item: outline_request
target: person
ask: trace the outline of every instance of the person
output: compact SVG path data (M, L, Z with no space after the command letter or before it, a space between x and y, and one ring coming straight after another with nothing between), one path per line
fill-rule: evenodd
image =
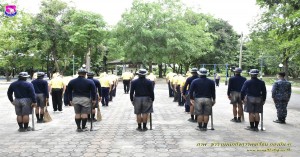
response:
M285 124L287 113L287 106L290 99L291 93L291 83L286 80L285 77L285 72L279 72L277 76L278 78L278 80L273 84L272 89L272 96L277 112L277 117L278 119L273 121L273 122L278 123Z
M63 100L64 104L66 107L71 106L69 103L70 101L68 99L68 93L67 88L68 90L67 86L69 82L72 78L73 77L69 76L67 77L63 77L63 81L66 86L65 91L63 96Z
M191 83L190 92L190 96L191 102L194 106L194 110L196 117L197 115L198 129L201 131L206 131L207 129L207 124L209 120L209 115L211 115L212 111L212 106L216 103L215 85L214 81L206 77L207 73L207 71L205 68L201 68L199 71L200 78L196 79Z
M153 90L154 89L156 81L156 75L155 75L152 73L151 73L147 76L147 80L148 79L152 82L153 86Z
M78 77L70 81L68 85L68 95L70 102L71 105L74 106L75 116L75 120L77 127L77 132L88 131L87 127L86 126L87 120L87 116L91 111L91 107L95 105L96 101L96 89L95 85L93 81L85 78L87 73L88 72L84 69L82 68L78 70Z
M259 74L259 70L255 69L251 69L249 73L251 75L251 79L246 81L243 85L241 92L241 99L242 99L245 106L244 107L244 111L249 113L249 118L250 126L249 126L244 129L254 131L258 131L258 127L260 119L260 117L259 113L263 113L263 106L265 102L266 98L266 87L264 81L258 79L257 76Z
M121 77L122 77L124 89L124 93L127 94L129 93L130 87L130 83L134 76L133 75L131 72L127 71L128 72L124 72Z
M230 105L231 103L233 107L233 114L234 118L230 120L233 122L241 122L241 118L243 115L243 105L241 97L241 89L246 79L245 77L241 76L242 69L240 68L235 68L234 73L235 71L235 76L231 77L229 80L227 92L227 95L230 101Z
M187 79L183 87L183 91L182 94L185 100L186 100L185 109L186 112L190 112L191 118L187 120L189 121L192 122L195 122L197 118L195 117L194 116L194 107L190 102L190 93L189 91L192 81L198 78L199 78L198 73L197 74L198 69L196 68L192 68L191 71L192 76L187 78Z
M30 77L27 72L20 72L18 76L18 80L10 84L7 93L8 98L11 103L15 108L15 112L17 116L17 122L19 126L18 132L22 132L31 131L31 128L27 125L29 125L29 115L30 115L32 111L32 107L36 107L36 97L34 88L32 83L26 81L28 77ZM13 99L13 98L13 93L15 97L15 99Z
M116 75L112 74L109 75L109 79L111 82L111 89L109 93L109 101L113 101L113 97L116 95L116 91L118 83L118 77Z
M58 109L58 111L62 112L62 98L66 88L66 85L65 85L63 80L59 74L60 73L54 73L52 78L49 83L49 90L52 97L53 109L55 113Z
M219 87L219 83L221 76L217 73L215 73L215 83L217 87Z
M154 94L152 83L150 80L146 79L147 71L144 69L140 69L137 73L139 77L139 78L133 81L132 82L130 92L130 99L134 107L134 113L136 114L138 126L137 130L140 131L144 131L148 130L147 125L148 114L153 112L153 108ZM141 123L143 123L143 128L141 127Z
M178 100L178 106L183 106L184 104L184 102L182 96L182 92L181 88L183 87L180 85L184 83L181 83L185 81L184 75L183 77L181 74L178 74L177 80L175 84L175 88L176 86L175 90L177 94Z
M37 120L37 123L43 123L44 112L44 108L48 102L49 97L48 86L48 82L45 80L43 80L45 73L43 72L37 72L37 79L36 79L31 82L33 85L35 91L37 103L37 107L35 108L35 112Z
M88 117L88 121L91 121L96 122L97 120L95 118L95 108L98 108L99 106L99 101L101 101L102 94L101 91L101 86L100 82L96 79L92 78L94 77L94 73L92 72L88 72L87 75L88 78L86 79L92 80L94 82L96 89L96 100L95 104L92 109L92 116L89 112Z
M108 75L107 75L105 71L104 73L100 74L100 78L99 79L101 85L102 101L101 99L102 106L108 106L109 104L109 94L112 88L112 84L113 84L111 80L110 80Z
M178 92L176 90L177 83L178 77L177 73L173 73L173 75L170 79L171 89L172 87L173 95L174 97L173 102L178 102L178 98L179 100L178 96Z
M171 78L173 77L174 73L173 72L169 72L166 76L166 81L168 85L169 97L173 97L174 95L174 91L173 93L171 82Z

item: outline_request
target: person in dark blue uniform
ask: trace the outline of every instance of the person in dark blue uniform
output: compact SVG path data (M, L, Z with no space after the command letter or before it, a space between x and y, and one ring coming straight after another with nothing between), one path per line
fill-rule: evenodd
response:
M277 76L278 78L278 80L273 84L272 91L272 96L277 112L277 117L278 119L272 122L284 124L287 122L285 122L287 114L287 106L290 99L291 93L291 83L287 81L284 77L285 77L285 72L279 72Z
M259 75L259 70L255 69L251 69L249 73L251 75L251 79L246 81L243 86L241 92L241 98L244 102L245 105L244 110L249 113L249 118L250 126L246 127L245 129L254 131L258 131L258 127L260 119L260 117L259 113L263 113L263 106L265 102L266 98L266 87L264 81L259 80L257 77L258 73Z
M87 73L87 75L88 79L92 80L94 83L96 87L96 104L93 106L92 115L88 114L88 121L94 120L92 121L96 122L97 120L95 118L95 108L98 108L99 107L99 103L101 100L101 86L100 82L96 79L92 78L94 77L94 73L92 72L91 72Z
M198 128L201 131L206 131L207 129L207 124L209 120L209 115L211 115L212 111L212 107L215 103L216 101L215 88L215 84L213 80L209 79L206 77L207 73L207 71L205 68L201 68L199 71L200 78L196 79L191 83L190 94L191 104L195 105L194 106L195 114L197 116Z
M88 131L87 126L86 128L87 118L87 114L89 114L91 110L92 105L95 105L96 101L96 89L95 85L93 81L85 78L87 71L84 69L79 69L78 72L78 77L70 81L68 85L68 94L70 102L70 104L74 106L75 114L75 120L77 127L77 132L86 131Z
M184 86L183 87L183 93L182 93L184 98L186 99L185 110L186 112L190 112L191 118L190 117L189 121L194 122L195 122L197 118L195 117L194 116L194 107L191 103L190 105L190 93L189 91L192 81L198 78L199 78L198 73L197 74L198 69L196 68L192 68L191 72L192 74L192 76L188 78L187 79Z
M243 85L246 80L246 78L242 76L241 75L242 69L240 68L235 68L234 73L235 71L235 76L231 77L229 80L228 86L227 95L230 101L230 105L231 103L233 106L233 114L234 118L230 120L233 122L241 122L241 118L243 115L243 105L241 97L241 90Z
M45 80L43 80L45 73L43 72L37 72L37 79L33 80L32 83L34 87L36 96L37 104L36 110L35 111L37 119L37 123L43 123L44 109L48 101L49 96L48 87L48 82Z
M36 107L36 97L34 88L32 83L26 81L29 76L27 72L20 72L18 78L19 78L16 82L11 83L8 89L7 94L9 100L15 108L15 112L17 116L17 122L19 126L19 127L18 131L22 132L31 131L31 128L28 126L29 122L29 116L32 112L32 107ZM15 99L13 99L13 98L13 93L15 97Z
M152 82L145 77L147 73L148 72L144 69L140 69L137 73L139 76L139 78L132 81L131 87L130 90L130 99L134 107L134 113L136 114L137 118L138 127L137 130L140 131L144 131L148 130L147 125L148 114L153 112L153 108L154 94ZM141 127L141 123L143 123L143 128Z

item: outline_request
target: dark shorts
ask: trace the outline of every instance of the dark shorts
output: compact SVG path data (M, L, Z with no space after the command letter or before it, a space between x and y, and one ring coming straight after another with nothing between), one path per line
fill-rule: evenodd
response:
M42 108L45 107L46 103L46 102L44 94L36 94L37 104L37 106Z
M242 93L233 91L231 92L230 93L231 99L230 100L230 104L242 104L241 95L241 94Z
M137 114L149 113L153 113L153 102L150 97L135 97L133 102L134 108L134 113Z
M211 115L212 109L212 100L209 98L195 98L194 105L194 114L197 115Z
M29 98L23 98L19 99L15 99L13 102L13 103L15 107L15 111L16 115L21 116L28 115L32 113L32 106L31 108L32 100Z
M74 105L74 110L76 114L90 114L91 112L91 100L89 98L85 97L74 97L72 102Z
M263 109L262 99L263 98L259 97L246 96L246 100L244 108L244 111L250 113L262 113Z

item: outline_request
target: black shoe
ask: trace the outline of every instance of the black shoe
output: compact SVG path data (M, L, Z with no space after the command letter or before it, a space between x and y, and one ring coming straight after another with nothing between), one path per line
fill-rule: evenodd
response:
M92 122L93 120L93 122L97 122L97 119L93 118Z
M190 122L194 122L195 120L191 118L189 118L188 121Z
M145 127L144 126L143 131L147 131L148 129L149 128Z
M196 130L201 131L203 130L203 128L198 126L196 129Z
M283 121L276 119L278 120L274 120L273 122L283 124L285 124L285 121Z
M90 130L86 127L82 129L82 132L88 131Z
M247 130L254 131L255 128L253 128L249 126L248 125L245 129Z
M18 131L21 132L25 132L25 129L23 128L19 128Z
M26 128L24 128L25 132L34 130L29 126Z
M202 131L207 131L207 128L202 128Z
M237 123L241 123L241 119L237 119L236 123L237 121Z
M135 129L138 131L142 131L142 128L139 127Z
M238 122L238 120L233 118L234 119L229 120L232 122Z
M254 131L258 131L260 130L256 127L252 130Z
M82 132L82 129L81 128L77 128L76 131L78 132Z

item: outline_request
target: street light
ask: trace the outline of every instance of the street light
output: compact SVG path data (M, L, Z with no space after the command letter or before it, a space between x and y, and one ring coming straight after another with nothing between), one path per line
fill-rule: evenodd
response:
M283 64L281 63L278 65L280 69L281 72L282 70Z

